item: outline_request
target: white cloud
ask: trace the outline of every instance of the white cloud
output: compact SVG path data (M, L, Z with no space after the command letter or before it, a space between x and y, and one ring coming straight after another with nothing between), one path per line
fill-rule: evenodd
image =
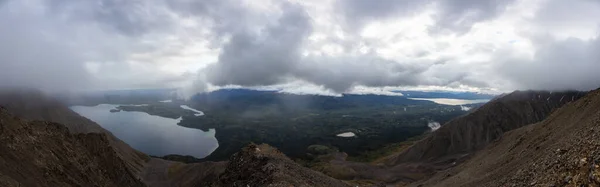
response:
M441 126L441 124L437 122L433 121L434 122L428 122L428 127L432 130L430 131L434 131L440 128Z
M471 109L471 107L467 107L467 106L460 105L461 110L466 111L472 110Z

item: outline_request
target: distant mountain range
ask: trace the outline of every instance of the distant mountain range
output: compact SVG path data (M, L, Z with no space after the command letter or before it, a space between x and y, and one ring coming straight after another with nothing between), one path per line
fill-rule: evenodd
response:
M321 110L329 110L353 108L410 105L433 103L429 101L424 101L414 100L401 96L376 95L370 94L345 94L341 97L318 95L303 95L284 93L273 91L265 91L242 89L222 89L216 91L198 94L192 97L191 101L199 107L205 107L210 110L216 108L234 108L238 110L245 110L257 106L275 105L280 106L284 109L298 109Z

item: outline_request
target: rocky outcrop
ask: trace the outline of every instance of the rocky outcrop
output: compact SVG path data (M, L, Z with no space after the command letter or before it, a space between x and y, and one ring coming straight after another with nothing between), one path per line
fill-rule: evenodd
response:
M387 161L387 165L394 166L403 163L412 163L417 162L434 164L443 168L451 166L464 159L464 157L481 149L500 138L506 132L523 126L541 121L551 114L553 111L567 103L575 101L586 93L573 91L567 92L523 91L514 91L516 92L501 96L491 101L474 111L464 116L452 120L430 135L417 143L397 156L392 158Z
M584 97L559 109L542 122L527 126L505 133L499 141L493 143L475 155L470 160L459 166L437 174L428 181L416 183L413 185L434 186L600 186L600 90L590 92Z
M0 108L0 186L124 186L145 186L127 167L111 146L106 134L97 133L81 134L71 134L67 128L60 124L44 121L31 121L23 120L11 114L4 108Z
M287 157L282 153L276 149L264 144L260 145L250 144L237 153L232 156L225 172L221 175L219 181L213 186L241 186L239 187L253 186L322 186L326 187L349 186L349 185L341 181L329 177L323 174L301 166L296 163Z

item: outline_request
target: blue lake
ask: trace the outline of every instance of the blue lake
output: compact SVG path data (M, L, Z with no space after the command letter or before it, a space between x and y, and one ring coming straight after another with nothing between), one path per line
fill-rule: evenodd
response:
M95 106L75 106L69 107L74 111L87 118L97 123L134 148L147 154L157 156L162 156L170 154L187 155L193 156L197 158L203 158L207 156L211 153L218 147L218 143L215 137L215 130L211 129L207 132L197 129L188 128L177 125L181 119L173 119L150 115L142 112L128 112L124 111L112 113L109 111L115 108L119 105L102 104Z

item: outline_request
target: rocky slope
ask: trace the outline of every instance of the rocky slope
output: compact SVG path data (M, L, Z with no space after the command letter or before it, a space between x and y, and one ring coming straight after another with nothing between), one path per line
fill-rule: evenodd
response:
M476 154L473 158L461 165L443 172L439 173L427 181L413 184L427 186L600 186L600 89L591 92L584 97L559 109L542 122L527 126L505 133L499 141L493 143L485 149Z
M474 111L464 116L454 119L447 123L427 137L400 154L389 159L386 164L392 166L407 163L415 162L432 163L436 166L444 168L453 165L455 161L460 161L470 154L485 147L487 145L501 137L503 133L526 125L538 122L544 119L556 109L567 103L577 100L585 94L581 92L516 91L502 96L491 101Z
M0 108L0 186L124 186L145 186L126 166L126 163L121 160L111 146L106 134L97 133L81 134L72 134L62 125L56 123L44 121L26 121L12 115L5 108Z
M132 148L128 145L94 122L76 113L60 102L54 99L49 97L38 91L21 89L13 89L11 90L0 90L0 106L4 107L13 114L24 119L33 120L43 120L62 124L67 127L71 133L100 133L105 134L111 146L119 157L125 161L128 169L137 175L143 170L144 164L150 157Z

